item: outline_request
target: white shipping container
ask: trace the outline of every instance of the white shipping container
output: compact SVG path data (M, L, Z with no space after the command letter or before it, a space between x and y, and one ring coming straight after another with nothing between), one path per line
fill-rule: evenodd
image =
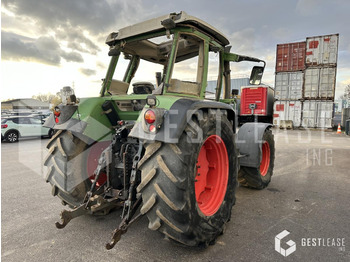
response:
M322 98L334 98L335 89L336 73L336 68L329 68L325 67L320 69L320 76L319 93L319 97Z
M304 97L309 98L317 98L318 96L319 77L320 69L318 68L309 68L305 70L305 74L304 93Z
M279 100L297 100L302 98L303 75L303 72L280 72L282 73L277 73L275 77L275 98Z
M334 99L335 88L336 72L336 68L332 67L323 67L321 68L309 68L305 70L304 94L304 98L311 98Z
M276 127L280 125L280 121L285 120L289 120L293 121L293 127L300 127L301 125L301 119L302 105L301 101L276 101L274 104L274 108L273 123Z
M302 125L303 127L312 128L332 128L333 110L333 102L327 101L322 101L308 100L303 102L303 108Z
M335 65L337 62L338 46L339 34L333 34L335 35L330 35L311 37L307 37L306 42L306 55L305 62L307 66L328 65Z

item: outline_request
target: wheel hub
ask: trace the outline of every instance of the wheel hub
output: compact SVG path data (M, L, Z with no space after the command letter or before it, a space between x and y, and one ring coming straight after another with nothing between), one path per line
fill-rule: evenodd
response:
M210 216L216 213L220 207L224 199L226 192L228 179L229 165L227 151L225 144L219 135L211 135L206 139L201 148L198 156L196 168L197 170L195 180L195 190L196 200L199 208L204 215Z

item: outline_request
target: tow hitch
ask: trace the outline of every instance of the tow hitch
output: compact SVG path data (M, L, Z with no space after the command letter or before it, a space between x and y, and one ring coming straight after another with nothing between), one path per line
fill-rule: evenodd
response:
M129 226L140 219L143 214L139 213L134 217L142 202L141 196L136 194L136 187L140 180L140 172L137 167L138 163L142 157L143 149L143 143L135 139L127 137L129 132L133 125L129 125L121 121L110 145L101 153L92 183L90 191L87 192L82 204L72 210L63 210L61 213L61 222L54 223L58 229L62 229L73 219L80 216L88 214L107 214L113 209L123 207L122 215L121 216L122 220L118 227L113 231L113 235L110 242L105 245L106 249L112 249L121 238L122 234L126 233ZM105 183L98 188L96 184L101 174L106 174L107 179ZM115 182L112 178L119 177L119 181Z

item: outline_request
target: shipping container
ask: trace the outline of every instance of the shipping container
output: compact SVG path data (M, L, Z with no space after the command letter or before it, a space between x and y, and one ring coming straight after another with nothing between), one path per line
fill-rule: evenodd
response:
M302 126L308 128L332 128L333 112L333 102L331 101L321 101L311 100L307 100L303 102L303 103Z
M275 98L278 100L297 100L302 99L303 77L303 72L281 72L276 74L275 79Z
M250 122L255 121L255 116L257 116L257 120L263 122L267 122L272 123L272 119L274 99L274 91L271 87L263 85L257 86L245 86L241 88L240 110L239 117L239 123Z
M297 100L298 101L275 101L274 106L273 120L273 124L276 126L280 126L281 121L287 121L289 120L293 122L293 127L300 127L301 125L302 102Z
M305 66L305 60L306 42L295 42L297 43L278 44L277 46L276 57L276 72L300 71L304 70Z
M306 55L305 62L308 67L310 66L329 65L327 66L333 65L334 67L337 63L338 46L339 38L339 34L330 35L311 37L307 37L306 42Z
M304 98L309 99L325 99L334 100L335 87L336 75L336 68L332 67L323 67L319 68L308 68L305 70L304 93Z

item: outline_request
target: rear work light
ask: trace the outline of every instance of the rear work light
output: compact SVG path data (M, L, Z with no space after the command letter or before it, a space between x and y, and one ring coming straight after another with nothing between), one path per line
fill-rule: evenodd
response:
M151 110L147 110L144 115L144 118L147 123L150 124L154 123L156 121L156 117L155 113Z
M1 128L7 128L9 126L7 124L3 124L2 123Z

